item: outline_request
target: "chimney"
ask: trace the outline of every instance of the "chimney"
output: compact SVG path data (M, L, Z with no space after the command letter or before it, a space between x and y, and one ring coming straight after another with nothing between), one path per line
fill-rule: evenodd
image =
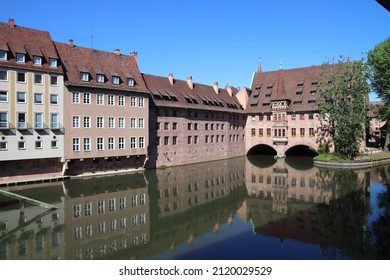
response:
M69 39L68 41L68 45L71 47L75 46L74 45L74 40L73 39Z
M137 63L138 61L138 53L136 51L132 51L130 54L130 56L134 57Z
M120 49L115 49L114 52L115 54L120 55Z
M190 89L193 89L194 87L193 83L192 76L188 76L190 77L187 77L187 82Z
M232 87L229 85L227 85L226 88L227 91L230 96L234 96L233 95Z
M217 95L218 93L219 95L219 89L218 82L214 82L213 87Z
M173 86L174 81L173 77L173 73L169 73L168 78L171 85Z
M10 28L14 28L15 27L15 23L13 18L9 18L8 25Z

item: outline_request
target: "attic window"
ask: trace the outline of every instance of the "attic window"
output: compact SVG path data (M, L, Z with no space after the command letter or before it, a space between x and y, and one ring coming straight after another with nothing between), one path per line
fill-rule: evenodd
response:
M265 97L270 97L271 95L271 93L267 93L266 95L265 93Z
M308 103L311 104L315 104L316 102L316 100L308 100Z
M298 105L302 104L302 101L294 101L295 106L296 105Z
M19 53L17 53L16 56L16 60L17 62L21 62L24 63L25 61L25 54Z
M268 103L263 103L263 106L269 106L270 105L269 101Z
M120 80L119 76L112 76L112 83L116 85L119 85L120 81Z
M297 91L296 94L298 96L302 95L302 91Z
M261 88L261 86L257 86L256 88L255 86L255 90L260 90Z
M135 82L134 78L127 78L127 84L128 86L132 86L132 88L135 84Z
M318 85L318 81L316 80L315 80L311 82L311 85L316 86L314 85Z
M268 84L267 87L267 89L272 89L273 88L273 84Z
M50 67L57 67L57 59L55 58L49 58L49 63Z
M42 65L42 57L40 56L33 56L33 61L34 65Z
M0 50L0 60L7 60L7 51L3 50Z
M105 76L102 74L97 74L97 75L96 79L98 83L104 83L105 81Z
M297 86L298 87L303 87L304 85L304 81L298 81Z
M89 73L85 72L80 72L80 80L83 81L89 81Z
M316 90L312 90L311 89L310 94L313 95L317 94L317 91Z

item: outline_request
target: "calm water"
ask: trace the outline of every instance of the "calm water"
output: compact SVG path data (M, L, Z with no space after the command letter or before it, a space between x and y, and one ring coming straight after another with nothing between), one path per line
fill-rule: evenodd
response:
M266 156L252 156L201 164L149 171L135 174L73 180L52 184L29 186L14 190L18 193L55 205L59 208L51 212L36 206L26 205L24 213L20 211L18 202L0 196L0 259L304 259L390 259L390 200L388 192L390 180L390 166L355 171L347 170L327 170L314 167L310 158L289 157L278 161Z

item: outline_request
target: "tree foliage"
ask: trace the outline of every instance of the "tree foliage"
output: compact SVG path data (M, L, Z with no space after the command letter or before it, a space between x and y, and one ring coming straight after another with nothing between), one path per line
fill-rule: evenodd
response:
M325 122L335 148L335 152L342 158L354 159L358 154L361 141L364 139L364 130L367 119L367 109L366 98L369 91L367 67L363 60L353 61L341 56L337 62L333 61L329 62L323 64L320 74L317 103L321 118Z

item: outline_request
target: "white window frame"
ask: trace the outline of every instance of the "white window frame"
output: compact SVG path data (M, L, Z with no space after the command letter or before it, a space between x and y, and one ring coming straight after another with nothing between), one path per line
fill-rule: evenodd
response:
M118 146L119 150L121 150L125 149L125 137L119 137L118 140Z
M38 112L34 114L34 125L35 129L43 129L44 127L44 119L43 114L42 112ZM37 121L37 117L40 116L40 120L42 121L39 122Z
M35 149L42 149L43 148L43 144L42 140L38 140L36 141L35 142Z
M108 137L108 150L115 150L115 138L113 137Z
M80 116L72 116L72 128L80 128Z
M136 107L137 101L136 97L135 96L131 96L130 99L130 106L132 107Z
M57 113L51 113L50 118L51 126L49 126L53 129L57 129L59 128L59 124L58 120L59 114ZM56 119L56 121L52 121L54 120Z
M89 73L87 72L80 72L80 80L83 81L89 81Z
M72 92L72 104L80 104L80 92Z
M138 128L142 129L146 127L145 126L144 124L145 124L144 119L145 118L138 118Z
M96 119L96 127L99 128L104 128L104 117L98 116Z
M130 128L137 128L136 125L136 118L130 118Z
M96 79L97 83L105 83L105 75L103 74L97 74Z
M127 85L133 87L134 87L135 83L135 79L133 78L127 78Z
M87 152L91 151L91 138L90 138L86 137L88 138L83 138L83 149L86 153Z
M4 50L0 50L0 60L7 60L8 58L8 52Z
M138 100L138 107L144 107L144 97L139 97Z
M58 94L50 94L50 104L53 105L57 105L59 104L58 100L59 96ZM54 98L56 99L53 99Z
M0 117L0 129L8 129L9 127L9 123L8 112L2 111L1 113L0 111L0 116L4 116L3 117L5 116L5 118L2 118Z
M52 67L57 67L58 66L57 61L57 59L55 58L49 58L49 66Z
M136 207L138 204L138 197L135 193L135 195L132 195L131 198L131 207Z
M115 128L115 117L108 117L108 127L111 128Z
M97 204L97 208L98 214L102 214L105 213L105 201L103 200L98 200Z
M80 150L80 138L72 138L72 151L75 152L79 152Z
M24 141L18 141L18 149L21 150L26 150L26 142Z
M97 94L96 103L98 105L104 105L104 94L99 93Z
M25 57L26 55L22 53L16 53L16 61L19 63L25 63Z
M122 210L126 209L126 198L127 197L123 196L119 198L119 209Z
M2 103L8 103L9 101L9 96L8 91L0 91L2 93L1 96L5 96L5 100L2 100L0 99L1 104Z
M54 75L51 75L50 78L50 85L53 86L58 86L58 76Z
M83 127L86 128L91 128L91 117L89 116L83 116Z
M20 83L26 83L26 72L18 71L17 74L17 82ZM23 80L21 79L19 80L20 77L22 77L18 75L23 75Z
M25 112L17 112L17 118L18 126L17 124L18 129L25 129L29 128L27 126L27 113ZM21 116L24 115L24 120L26 121L22 122L20 120L20 116Z
M125 118L123 117L118 117L118 128L125 128Z
M115 96L110 94L108 96L107 105L114 106L115 104Z
M109 198L108 203L109 204L108 208L109 212L112 212L116 210L116 198Z
M145 137L140 136L138 140L139 140L138 147L141 149L145 148Z
M58 149L59 145L58 147L58 140L51 140L51 148L54 149Z
M97 137L96 144L97 146L96 147L97 151L104 151L104 138L102 137Z
M0 79L0 81L8 81L8 71L4 69L0 69L0 73L1 72L5 73L5 79Z
M8 150L8 142L6 141L0 141L0 151L4 151Z
M76 218L81 217L81 204L74 204L73 207L73 218Z
M41 105L45 103L44 102L43 93L34 93L34 104L37 104ZM40 98L40 102L37 102L37 98L38 96L42 97Z
M33 58L33 64L36 65L42 65L42 57L40 56L34 55Z
M125 96L121 95L119 95L118 98L118 105L121 106L125 106Z
M22 104L26 103L27 99L26 98L26 92L18 91L17 94L17 103L24 103ZM19 94L23 95L24 96L24 100L19 100Z
M84 92L83 95L83 104L91 104L91 94L88 92Z
M133 149L137 149L137 141L136 137L130 137L130 148Z
M120 83L120 77L118 76L112 76L112 83L116 85L119 85Z

